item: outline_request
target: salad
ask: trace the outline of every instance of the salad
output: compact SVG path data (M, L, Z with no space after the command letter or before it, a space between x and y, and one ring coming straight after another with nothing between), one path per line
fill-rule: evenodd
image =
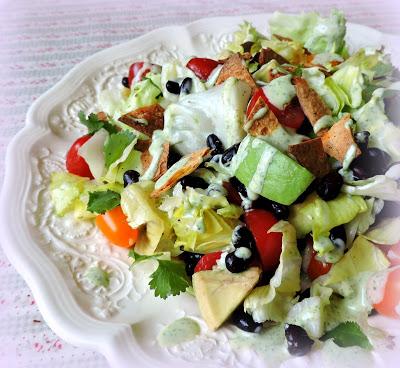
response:
M72 212L78 221L93 221L112 245L128 248L133 268L137 263L152 260L159 265L150 277L149 287L157 297L166 298L187 292L196 298L202 317L212 331L229 322L246 332L256 334L275 325L284 330L290 355L303 355L329 338L339 346L358 346L371 350L376 334L368 324L368 316L373 312L399 319L400 235L399 229L400 130L390 112L400 87L389 59L383 49L365 48L350 51L345 41L346 27L343 14L335 10L326 19L315 13L295 15L276 13L269 20L270 36L263 35L247 22L242 23L224 51L215 60L198 56L157 65L142 61L133 62L119 89L102 91L100 102L101 111L81 111L78 117L88 132L73 143L66 156L66 172L53 172L50 189L55 215L62 216ZM109 278L104 269L92 268L87 276L97 285L108 286Z

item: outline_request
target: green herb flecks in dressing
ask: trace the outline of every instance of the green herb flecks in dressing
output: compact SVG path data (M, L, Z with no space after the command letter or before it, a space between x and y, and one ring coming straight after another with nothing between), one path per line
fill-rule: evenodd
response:
M230 343L233 349L248 349L252 351L255 351L265 359L266 359L271 367L278 367L284 361L290 358L287 348L283 325L276 325L262 330L259 334L253 333L246 333L242 331L239 331L230 339Z
M194 320L188 317L184 317L174 321L169 325L164 328L160 333L157 338L158 343L163 347L169 347L181 344L182 343L193 340L195 337L201 333L201 329L198 323Z
M315 123L313 127L314 133L317 133L323 129L328 128L329 128L334 124L334 120L332 116L328 115L324 115Z
M277 151L276 149L270 146L266 146L266 147L258 163L257 168L252 179L251 180L248 186L250 190L256 193L261 193L265 182L265 180L269 166L274 156Z
M355 159L357 151L357 145L353 143L348 149L345 155L343 162L343 170L347 170L349 167L352 161Z
M273 146L283 152L287 152L289 145L294 145L299 143L308 137L294 133L296 132L290 128L286 128L281 125L279 125L273 132L270 136L263 136L257 137L265 141Z
M161 130L155 130L152 137L152 142L149 148L149 153L151 154L152 158L150 165L146 171L141 177L140 180L143 181L148 180L152 180L157 170L160 159L163 152L163 144L167 142L163 133Z
M156 190L163 186L173 175L183 167L186 165L189 160L189 157L183 157L177 162L172 166L159 178L155 184L155 188Z
M267 107L263 107L257 111L254 115L252 119L248 120L243 127L246 132L248 131L256 120L260 119L266 115L268 111L268 109Z
M294 87L291 81L292 77L291 75L287 75L274 79L263 88L264 93L270 102L278 109L283 110L288 103L296 96L296 92Z

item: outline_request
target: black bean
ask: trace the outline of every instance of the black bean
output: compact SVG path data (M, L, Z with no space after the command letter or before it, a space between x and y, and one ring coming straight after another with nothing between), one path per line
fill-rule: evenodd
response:
M294 203L295 204L302 203L316 188L318 181L316 178L307 188L296 200Z
M307 298L310 298L311 294L310 292L310 288L308 288L304 290L300 293L299 294L299 302Z
M232 252L227 254L225 259L225 263L227 270L233 273L239 273L244 271L249 268L250 264L252 261L253 257L247 258L247 259L236 256L236 254L240 248L239 248Z
M367 149L370 135L371 134L367 131L363 131L356 133L355 136L354 135L355 141L359 147L361 151L365 151Z
M180 93L180 86L178 82L172 81L167 81L166 86L167 91L173 94L179 95Z
M174 150L170 149L168 157L167 165L168 169L170 167L177 162L182 158L182 155L180 154Z
M354 159L350 166L353 171L353 175L356 180L360 180L377 175L380 175L385 173L391 161L391 157L385 152L377 148L367 148L361 155Z
M251 50L251 48L254 44L254 42L250 41L246 41L248 42L244 42L241 46L243 47L243 51L246 52L250 52Z
M123 77L121 83L122 81L122 85L127 88L130 88L129 81L128 77Z
M135 183L139 181L140 174L137 171L133 170L127 170L123 175L124 188L130 184Z
M211 150L211 155L213 156L218 154L222 154L224 152L224 148L222 143L218 137L214 134L210 134L207 138L207 145Z
M343 184L343 178L338 172L334 171L326 175L321 179L317 185L316 190L317 193L323 200L328 201L333 199L337 197Z
M306 331L302 327L295 325L289 324L285 324L285 334L288 346L288 350L291 355L297 356L301 356L305 355L310 352L314 342L308 335Z
M275 202L261 196L258 199L252 203L252 207L255 208L265 209L273 213L275 217L279 220L287 220L289 216L289 207L285 205Z
M330 230L330 234L329 237L333 244L337 247L343 250L347 240L347 238L346 231L344 225L340 225Z
M183 189L185 189L188 187L196 188L207 189L208 185L208 183L203 179L199 177L191 176L187 176L183 178L180 181L181 184Z
M229 179L229 181L236 191L240 194L245 198L247 198L248 197L247 190L244 184L239 181L236 177L233 177Z
M299 252L303 252L307 246L308 245L313 243L312 239L308 234L306 237L299 239L297 239L297 247L299 251Z
M180 254L179 258L183 260L185 263L185 270L188 276L192 276L195 268L200 259L202 258L203 254L196 253L192 252L188 252L184 251L184 252Z
M184 78L180 86L180 93L187 94L189 94L191 91L192 86L193 82L192 83L192 78L188 77Z
M314 133L313 128L313 127L310 122L306 117L305 119L300 127L300 128L297 129L297 133L302 135L309 136L313 134Z
M221 158L221 162L224 164L226 164L230 163L232 159L237 153L240 143L238 143L228 148L223 154Z
M248 248L253 252L255 251L256 247L255 239L254 239L253 235L249 229L246 226L242 225L238 225L234 230L232 234L232 244L235 248L244 247Z
M261 331L262 327L262 323L258 323L254 321L251 315L247 313L243 310L243 306L241 306L233 312L231 319L233 324L240 329L247 332L254 333L258 333Z

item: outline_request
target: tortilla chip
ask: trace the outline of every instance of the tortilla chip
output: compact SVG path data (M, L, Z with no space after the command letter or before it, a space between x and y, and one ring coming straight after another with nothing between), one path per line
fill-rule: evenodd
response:
M170 147L169 143L164 143L163 146L163 150L159 160L158 163L157 169L152 179L154 181L158 180L167 170L168 168L168 160ZM148 169L153 159L152 155L150 153L148 148L149 148L150 144L148 144L148 147L143 151L142 152L141 156L141 160L143 171L144 173ZM142 141L145 142L149 142L150 140L146 141ZM139 149L136 146L135 149Z
M321 136L324 150L329 156L333 157L342 163L344 159L349 148L355 143L352 132L350 128L346 127L346 123L351 119L350 114L346 114L337 122L325 133ZM361 151L357 145L356 157L360 155Z
M294 156L299 163L317 177L322 177L329 173L330 169L330 166L328 161L328 157L324 150L321 138L315 138L293 145L289 145L288 150L289 153Z
M288 64L289 62L283 57L271 49L269 48L264 48L260 50L258 61L260 65L263 65L267 63L272 60L276 60L279 64Z
M147 150L146 150L142 152L141 157L141 161L143 172L146 172L150 165L152 160L152 157L149 151Z
M139 108L120 117L118 120L128 125L137 131L151 137L155 130L162 130L164 127L164 109L158 104L154 104L152 105ZM141 119L145 120L142 122L139 120Z
M332 115L332 112L319 95L309 86L307 81L298 77L293 78L295 85L297 96L304 113L307 117L312 125L313 125L322 117L326 115Z
M237 54L234 54L225 61L217 79L216 86L226 81L228 78L233 77L243 81L249 84L253 91L257 88L257 86L254 80L244 64L241 57Z
M135 150L142 152L144 152L149 149L150 146L152 141L151 139L143 140L139 139L135 145Z
M280 124L278 120L272 111L268 108L263 99L259 97L249 115L247 120L252 120L257 112L262 108L266 108L267 110L266 114L260 118L256 120L254 120L250 128L249 127L248 133L253 136L269 136L277 129Z
M173 187L179 180L195 171L203 162L203 157L209 153L210 149L209 148L205 148L194 152L186 156L182 159L186 158L187 160L186 164L174 172L172 174L166 181L162 186L155 190L151 193L151 197L154 198L159 197L163 193Z

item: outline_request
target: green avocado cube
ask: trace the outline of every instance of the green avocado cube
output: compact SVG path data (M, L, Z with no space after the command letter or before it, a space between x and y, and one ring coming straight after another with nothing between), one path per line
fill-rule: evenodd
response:
M263 140L258 138L247 136L242 142L237 153L232 163L234 174L247 188L253 192L273 201L286 205L290 205L304 192L314 179L313 174L283 153Z

